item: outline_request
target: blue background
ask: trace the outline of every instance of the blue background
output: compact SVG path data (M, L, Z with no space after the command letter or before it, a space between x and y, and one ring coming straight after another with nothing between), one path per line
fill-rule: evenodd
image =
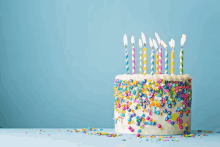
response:
M179 62L180 40L182 33L186 34L186 42L184 46L184 73L191 74L193 81L192 129L206 129L213 130L220 129L219 108L220 100L219 93L220 77L219 79L220 68L219 70L220 44L219 38L220 8L219 10L220 1L216 0L186 0L182 1L168 0L164 1L152 0L133 1L123 0L86 0L75 1L73 0L19 0L0 0L0 76L1 80L0 85L0 126L6 128L52 128L61 127L65 128L72 127L78 128L91 127L98 127L113 128L113 112L114 98L113 83L116 75L125 73L125 50L123 44L123 36L126 32L129 40L128 49L131 70L131 47L130 38L133 34L136 44L136 63L138 64L140 50L137 43L142 31L147 36L148 58L148 75L150 72L150 50L148 39L150 37L155 39L154 33L157 32L162 40L168 43L172 37L176 42L175 49L175 74L179 75ZM169 74L170 72L170 47L168 47L169 55Z

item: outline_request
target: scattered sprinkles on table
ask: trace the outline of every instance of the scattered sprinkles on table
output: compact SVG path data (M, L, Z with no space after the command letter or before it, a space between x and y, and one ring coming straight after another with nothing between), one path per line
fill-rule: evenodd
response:
M109 137L119 137L124 135L122 134L110 133L106 132L103 132L102 133L103 129L96 129L93 127L89 127L86 129L87 128L77 129L69 130L65 130L65 132L74 133L80 133L78 132L84 133L88 135L104 136ZM179 140L174 138L176 137L172 136L163 136L147 135L143 135L139 134L139 137L137 137L140 144L142 141L141 137L142 138L146 138L148 137L150 138L145 140L148 141L153 141L155 140L157 142L161 141L164 142L170 141L174 142L178 142L182 139ZM206 134L183 134L178 137L182 138L182 137L186 139L186 138L190 137L195 138L197 135L200 139L201 138L205 136L209 136ZM213 133L213 131L202 131L198 130L198 132L206 132ZM41 132L47 132L45 131L39 130L41 131L36 133L40 133L38 134L42 135ZM124 141L126 141L125 135L121 140ZM51 136L51 134L46 134L49 136ZM63 130L58 130L58 132L62 131ZM220 131L216 132L219 133L220 133ZM26 131L25 134L28 134ZM133 139L131 138L126 138L129 139ZM127 135L130 136L132 135Z

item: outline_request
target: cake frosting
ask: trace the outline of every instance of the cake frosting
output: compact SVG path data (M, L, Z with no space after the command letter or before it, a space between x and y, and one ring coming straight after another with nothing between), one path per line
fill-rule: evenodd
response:
M114 115L115 131L118 133L135 134L158 135L167 135L182 134L186 134L190 133L191 127L191 107L192 93L191 78L189 74L181 75L175 75L161 74L149 75L135 74L131 75L127 74L119 75L115 76L114 87L115 92L114 95L115 99L114 110Z
M121 74L123 75L118 75L114 78L117 79L124 80L128 80L132 79L133 80L140 81L146 79L155 81L159 81L160 79L168 81L182 81L184 82L190 79L191 79L190 75L187 74L183 75L177 75L171 74L173 75L163 74L148 75L138 74L131 75L127 74Z

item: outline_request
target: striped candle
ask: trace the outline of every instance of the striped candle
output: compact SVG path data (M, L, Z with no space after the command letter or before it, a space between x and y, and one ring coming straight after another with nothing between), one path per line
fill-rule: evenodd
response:
M180 75L183 75L183 49L182 48L186 40L186 35L184 34L182 34L181 42L181 46L180 57Z
M124 38L123 38L125 49L125 56L126 60L125 58L126 68L127 74L129 74L129 64L128 60L129 62L128 57L127 43L127 36L128 35L124 34Z
M171 56L171 74L174 74L174 51L172 47Z
M162 74L162 47L160 47L159 52L159 74Z
M182 34L182 37L180 42L181 46L180 55L180 75L183 75L183 46L186 40L186 35L184 34Z
M136 55L135 51L135 47L133 45L132 50L132 74L136 74L136 70L135 65L136 67L135 58L135 53Z
M171 54L171 74L174 74L174 50L175 42L172 38L171 41L170 40L169 44L172 49Z
M133 44L132 51L132 74L136 74L136 70L135 65L136 67L135 57L135 53L136 55L135 50L134 44L135 40L134 42L134 36L132 36L131 39L131 43Z
M165 56L165 74L168 74L168 52L166 47Z
M152 46L151 57L151 75L155 74L154 73L154 51Z
M158 74L158 47L156 42L153 38L153 43L152 41L154 48L155 46L156 52L157 50L156 55L156 74Z
M143 63L142 54L142 47L140 53L139 66L139 73L142 74L143 74L142 71L142 61Z
M146 38L143 32L142 31L141 36L144 46L144 50L143 48L144 55L143 53L144 67L143 66L144 75L148 74L147 73L147 53L146 42ZM141 44L140 44L141 46L143 45ZM140 40L140 42L141 42L141 41Z
M157 49L156 56L156 74L158 74L158 64L159 66L158 57L158 51Z
M129 64L128 60L129 62L128 55L128 51L126 46L125 53L126 61L125 59L126 65L126 69L128 75L129 73Z
M180 75L183 75L183 49L181 47L180 56Z
M159 53L158 54L158 49L157 45L155 44L157 44L155 40L154 39L154 43L156 46L157 47L155 47L157 51L156 56L156 74L162 74L162 52L161 41L159 36L155 31L155 35L159 45L160 45Z
M140 57L139 62L139 73L142 74L143 74L142 69L142 64L143 60L142 55L143 57L142 50L142 42L140 38L139 40L139 46L141 50L140 49L139 59Z
M168 74L168 57L167 46L164 41L161 41L161 43L166 50L165 51L165 74Z
M144 62L144 66L143 71L144 69L144 75L148 74L147 73L147 50L146 46L143 50L144 52L143 56Z

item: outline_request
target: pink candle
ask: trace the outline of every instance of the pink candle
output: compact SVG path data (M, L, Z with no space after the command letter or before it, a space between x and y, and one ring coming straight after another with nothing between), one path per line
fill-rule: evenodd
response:
M132 51L132 74L136 74L136 70L135 65L136 67L135 58L135 53L136 55L135 50L134 44L135 40L134 42L134 36L132 36L131 39L131 43L133 44Z
M136 55L135 51L135 47L133 47L132 50L132 74L136 74L136 70L135 65L136 65L135 60L135 53Z
M159 52L159 74L162 74L162 47L160 47Z

